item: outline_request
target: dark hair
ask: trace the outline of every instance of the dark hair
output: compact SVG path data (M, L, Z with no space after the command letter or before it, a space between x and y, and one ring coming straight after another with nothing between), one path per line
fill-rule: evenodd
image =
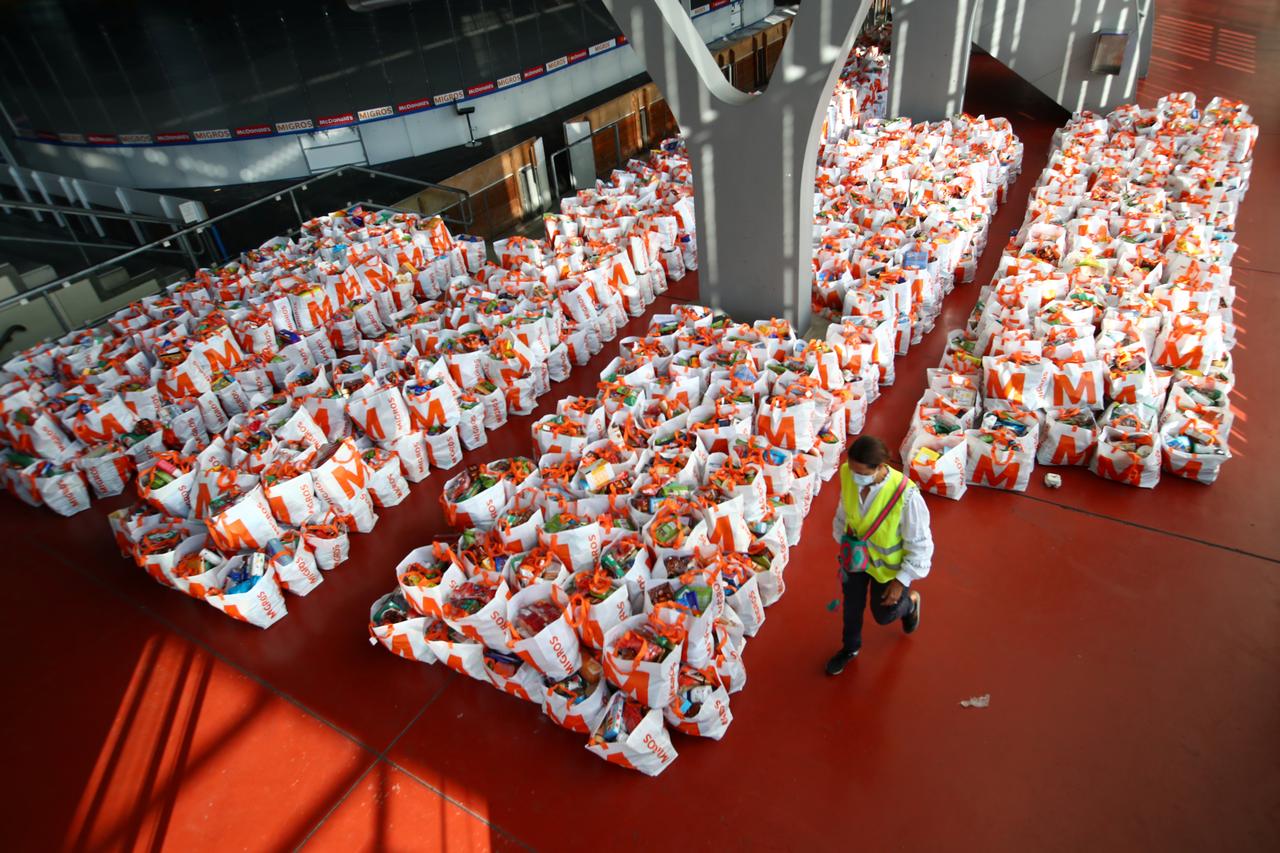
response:
M848 452L849 460L871 467L877 467L890 461L890 456L888 448L880 438L869 435L861 435L851 445Z

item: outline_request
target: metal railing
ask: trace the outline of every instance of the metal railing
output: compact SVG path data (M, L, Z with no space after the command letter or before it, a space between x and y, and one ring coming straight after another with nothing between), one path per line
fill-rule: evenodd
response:
M570 149L582 144L594 144L595 137L600 134L611 131L614 137L615 168L621 169L624 164L624 156L629 157L635 152L623 152L620 129L621 123L634 116L638 118L640 123L639 133L642 147L651 141L650 105L645 105L632 112L628 113L609 123L592 129L591 134L552 152L547 158L551 174L552 192L553 197L559 197L564 191L561 187L556 161L557 156L565 155L567 166ZM566 188L575 188L572 179L572 170L571 165L568 171L570 179ZM662 100L656 100L652 103L662 103Z
M9 209L44 212L92 218L98 218L173 225L177 224L172 220L139 214L90 208L71 207L66 205L46 204L6 199L0 199L0 208Z
M266 204L280 202L287 196L297 218L299 229L310 217L304 217L296 195L314 185L351 172L363 173L374 177L392 179L443 192L455 197L455 201L428 215L440 215L447 221L465 228L472 223L471 194L460 188L386 172L362 166L342 166L310 178L168 235L51 281L0 300L0 313L13 306L26 305L37 299L43 299L64 333L85 323L74 323L54 296L58 292L101 272L120 267L124 261L149 253L168 250L176 243L181 254L185 255L193 272L202 266L198 256L205 255L215 264L240 255L239 249L229 253L221 242L216 226ZM391 206L367 202L368 206L388 210ZM455 210L458 216L446 215ZM18 204L7 200L8 205Z
M345 207L349 208L360 207L367 210L373 210L402 212L397 206L377 203L370 201L349 201ZM90 318L78 324L75 328L86 328L95 326L104 322L110 317L117 313L119 309L113 309ZM292 229L289 234L300 233L301 225L296 229ZM3 310L4 304L0 302L0 310Z

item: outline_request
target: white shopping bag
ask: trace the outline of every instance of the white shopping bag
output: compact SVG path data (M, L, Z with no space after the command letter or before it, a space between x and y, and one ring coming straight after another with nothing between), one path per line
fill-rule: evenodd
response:
M1105 404L1105 395L1109 374L1105 364L1099 360L1079 363L1067 362L1057 364L1052 371L1050 388L1046 405L1055 408L1078 406L1086 406L1093 409L1101 409Z
M1063 465L1086 466L1090 464L1097 442L1099 431L1091 410L1083 408L1069 409L1051 409L1046 413L1041 429L1041 437L1036 456L1038 463L1046 465ZM1090 422L1085 425L1065 424L1062 419L1070 416L1080 417Z
M371 473L355 443L350 437L340 442L330 455L313 468L313 479L318 494L340 513L352 518L357 532L366 533L372 530L378 518L367 488Z
M327 572L346 561L350 554L349 535L344 525L336 523L327 523L316 525L308 525L302 528L304 542L315 558L319 568Z
M399 457L393 453L380 460L366 461L366 465L372 471L367 486L370 495L376 507L385 508L397 506L409 496L409 486L402 471Z
M709 504L704 511L704 516L707 526L707 540L718 547L725 553L745 552L753 540L744 515L744 499L742 495L737 495L718 504Z
M968 445L962 432L945 437L922 434L917 437L908 456L904 460L908 476L924 491L954 500L960 499L967 490Z
M382 607L385 602L397 594L389 593L376 600L371 608L369 631L371 644L380 644L389 651L403 658L428 663L434 663L438 660L425 639L424 628L429 621L428 617L420 616L406 619L400 622L384 625L377 625L372 621L374 616Z
M451 426L443 431L435 434L428 432L424 435L430 464L437 469L446 470L453 468L462 461L464 450L461 444L456 426Z
M1052 364L1038 355L1029 355L1025 353L1015 353L1004 356L987 356L983 358L984 396L988 403L999 401L1030 409L1037 409L1045 406L1052 374Z
M655 662L623 659L614 654L614 647L624 633L645 623L650 618L643 614L632 617L618 624L605 635L601 658L606 677L625 694L652 708L663 708L670 704L675 694L679 664L683 654L683 643L676 644L661 661Z
M744 631L748 636L755 636L766 619L765 607L759 589L758 575L753 573L747 580L740 584L736 590L726 595L727 604L743 623Z
M409 410L399 388L393 386L381 388L367 384L352 395L347 405L347 411L352 423L373 441L392 440L411 431Z
M745 686L747 674L741 655L745 640L738 631L741 629L729 620L722 619L715 627L714 632L716 647L715 668L728 692L732 694L741 691Z
M401 590L411 605L417 612L427 616L442 617L444 602L451 593L467 580L466 574L458 564L452 550L438 542L432 545L413 549L396 567L395 574ZM438 579L431 580L438 573Z
M674 729L685 734L718 740L722 738L733 718L730 708L729 693L715 668L709 666L699 671L710 683L711 690L709 696L687 708L683 707L679 697L663 711L666 720ZM682 676L685 671L692 668L682 667Z
M283 532L272 513L270 505L261 485L255 485L252 489L239 497L229 506L208 518L207 523L211 538L220 550L226 553L262 550L271 539L278 539Z
M429 474L430 466L425 433L418 431L403 435L396 439L380 444L384 449L394 452L399 458L405 478L412 483L422 482Z
M23 475L32 485L33 491L38 494L45 506L64 516L71 516L89 508L91 503L89 492L84 475L78 470L68 470L46 476L35 476L32 472L37 468L39 463L35 463L24 471Z
M1090 470L1099 477L1142 488L1153 488L1159 483L1162 453L1159 433L1143 431L1124 431L1104 426L1099 436L1095 453L1089 465Z
M1207 484L1215 482L1219 475L1223 464L1231 458L1230 450L1222 436L1230 430L1229 425L1216 431L1215 441L1211 446L1203 448L1197 444L1194 450L1187 446L1186 440L1195 432L1214 434L1210 424L1191 418L1173 417L1166 420L1161 430L1161 435L1164 454L1164 470L1177 476Z
M494 484L475 495L458 502L451 501L447 497L463 477L469 480L478 474L478 470L472 467L447 481L441 494L441 503L444 510L446 523L455 528L475 528L483 532L491 531L499 517L506 509L511 499L510 486L508 479L497 479Z
M540 530L538 534L539 543L557 556L560 560L571 572L590 571L595 567L600 557L604 543L603 533L598 522L592 521L582 525L552 533Z
M616 579L608 578L614 589L602 600L598 602L582 592L576 591L570 595L565 612L565 618L575 630L581 642L591 649L598 651L602 648L605 635L614 627L633 615L629 586L625 578ZM573 577L575 581L598 580L603 572L581 573Z
M328 509L328 503L316 492L311 471L304 471L296 476L264 486L264 492L273 515L282 524L297 527L318 521L324 516Z
M704 573L697 581L707 583L711 588L711 601L701 613L691 608L668 601L655 604L653 599L658 590L665 586L674 592L686 583L688 574L679 579L653 580L648 584L644 601L645 612L672 624L680 624L687 633L682 648L683 660L696 667L706 666L712 662L714 655L713 626L727 607L723 584L717 571L714 575Z
M493 686L509 695L541 705L546 682L536 668L531 665L521 661L513 674L509 676L500 673L491 665L497 661L492 652L486 652L482 660L486 677Z
M267 566L265 572L249 589L234 593L225 592L223 585L228 575L248 558L244 556L236 556L226 561L213 572L216 585L206 590L204 600L215 608L240 621L246 622L260 628L267 628L288 614L287 607L273 567Z
M808 450L812 448L816 437L817 426L813 403L807 400L786 406L778 399L774 399L770 405L763 407L756 420L756 432L767 440L772 446L787 450Z
M442 640L427 640L427 647L436 658L448 668L482 682L490 682L483 662L485 646L475 641L453 642Z
M1028 436L1020 439L1008 435L999 434L992 437L1001 444L983 442L983 435L992 433L987 430L968 430L965 434L967 449L966 479L969 484L1016 491L1026 491L1035 462L1035 441Z
M509 627L507 618L509 598L508 586L505 579L497 578L497 587L493 598L475 613L450 615L449 600L458 592L454 589L446 599L443 614L444 621L457 632L492 649L504 652L508 650Z
M634 729L614 742L604 740L602 731L614 706L625 701L625 695L618 693L613 695L600 721L593 730L586 748L611 763L652 776L657 776L676 759L677 753L666 730L661 709L651 707Z
M585 697L575 703L560 693L552 686L547 686L542 705L544 713L558 725L566 729L583 734L590 734L598 723L613 692L604 678L600 678L592 687Z
M269 563L274 567L281 589L295 595L304 596L323 582L324 577L319 568L314 556L296 531L288 531L279 539L284 549L269 559Z
M568 597L560 586L549 583L536 583L513 594L508 603L509 648L514 653L549 679L560 680L578 671L582 663L578 636L562 612L568 603ZM535 602L548 600L561 610L561 615L532 637L523 637L516 630L521 609Z

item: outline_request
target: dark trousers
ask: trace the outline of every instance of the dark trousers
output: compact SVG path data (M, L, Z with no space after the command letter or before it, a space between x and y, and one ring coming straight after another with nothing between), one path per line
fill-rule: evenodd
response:
M877 581L864 571L849 573L843 585L843 648L848 651L860 650L864 610L868 603L868 592L870 592L870 610L877 624L888 625L908 615L913 607L908 590L904 590L896 605L886 606L880 602L888 585Z

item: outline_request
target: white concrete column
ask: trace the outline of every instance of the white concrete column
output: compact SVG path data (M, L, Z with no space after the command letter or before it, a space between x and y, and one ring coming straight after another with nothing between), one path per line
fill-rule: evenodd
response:
M747 94L734 89L724 78L679 0L604 0L669 104L687 141L694 181L701 300L741 321L783 316L803 334L810 320L816 152L827 103L871 0L807 0L801 5L768 86L761 94Z
M917 121L936 121L962 112L974 16L979 0L893 0L891 5L893 20L891 43L890 79L887 106L889 117L905 116Z

